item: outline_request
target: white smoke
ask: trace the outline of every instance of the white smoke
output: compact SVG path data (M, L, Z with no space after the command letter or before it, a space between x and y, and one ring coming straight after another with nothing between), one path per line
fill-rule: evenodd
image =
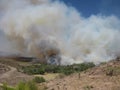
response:
M11 2L8 1L10 0L1 0L0 3L0 14L1 12L0 25L1 31L5 33L6 36L12 44L13 48L24 54L38 57L42 59L43 62L45 57L46 58L48 59L52 52L53 55L57 54L60 60L60 56L61 58L61 64L65 65L68 64L78 63L85 62L89 62L91 61L97 63L110 60L120 55L120 36L119 38L120 30L120 19L115 16L111 16L93 15L87 18L82 17L79 12L72 7L67 6L63 3L57 1L43 0L11 0Z

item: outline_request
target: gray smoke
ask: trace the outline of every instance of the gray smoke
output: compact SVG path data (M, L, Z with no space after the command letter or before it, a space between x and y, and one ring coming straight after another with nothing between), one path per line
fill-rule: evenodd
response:
M32 56L40 58L41 63L42 62L46 62L50 63L57 64L61 63L63 65L76 63L87 62L93 62L97 63L105 61L108 61L120 55L120 36L119 38L120 30L120 19L115 16L111 16L93 15L87 18L82 17L78 11L74 8L73 7L69 7L63 3L58 1L44 0L11 0L9 3L9 0L1 0L0 3L0 24L1 32L4 32L5 36L3 36L9 40L5 41L3 38L3 43L1 42L3 44L11 42L8 44L12 50L12 52L16 51L25 55ZM1 48L3 46L0 46L0 50Z

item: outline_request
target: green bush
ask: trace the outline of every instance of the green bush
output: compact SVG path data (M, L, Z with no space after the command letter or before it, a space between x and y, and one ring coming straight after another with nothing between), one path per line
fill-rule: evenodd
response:
M67 71L62 72L66 75L69 75L75 72L71 70L69 70Z
M44 67L39 66L39 67L36 65L33 65L24 67L21 68L24 73L31 74L42 74L42 76L45 72L45 71Z
M1 86L2 90L17 90L13 87L7 86L7 84L3 84L2 88Z
M80 72L86 70L95 66L95 64L91 62L87 63L76 64L64 66L51 65L43 64L39 65L41 64L35 65L26 66L22 67L20 71L21 71L28 74L38 74L53 73L62 73L66 75L72 74L72 73L76 72Z
M37 85L36 87L35 83L30 81L31 82L24 83L26 82L21 82L15 87L11 87L5 84L3 84L2 89L5 90L38 90Z
M37 83L41 83L47 81L42 77L37 77L37 76L32 80Z

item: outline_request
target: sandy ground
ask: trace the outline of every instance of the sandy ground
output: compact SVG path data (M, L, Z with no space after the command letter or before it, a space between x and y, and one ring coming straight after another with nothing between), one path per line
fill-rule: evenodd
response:
M7 71L3 73L0 74L0 83L7 83L9 85L15 85L19 82L22 81L27 81L32 79L32 76L31 76L18 72L16 68L9 66L5 66L9 68L9 71Z
M105 72L105 68L111 65L114 67L120 67L120 61L118 62L114 62L104 65L99 66L92 69L85 71L87 72L82 72L81 74L77 73L63 78L62 79L58 79L51 81L48 83L46 83L46 84L48 88L47 90L120 90L120 75L108 76L107 76Z

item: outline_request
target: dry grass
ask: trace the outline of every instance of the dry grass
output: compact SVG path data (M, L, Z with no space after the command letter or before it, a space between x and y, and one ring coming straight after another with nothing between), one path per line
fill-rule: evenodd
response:
M10 58L0 58L0 63L10 66L18 68L20 66L24 66L31 65L33 63L27 62L17 61L17 60Z
M60 74L56 73L47 73L44 75L33 75L36 76L45 78L46 81L48 81L56 79L58 77L59 77Z

